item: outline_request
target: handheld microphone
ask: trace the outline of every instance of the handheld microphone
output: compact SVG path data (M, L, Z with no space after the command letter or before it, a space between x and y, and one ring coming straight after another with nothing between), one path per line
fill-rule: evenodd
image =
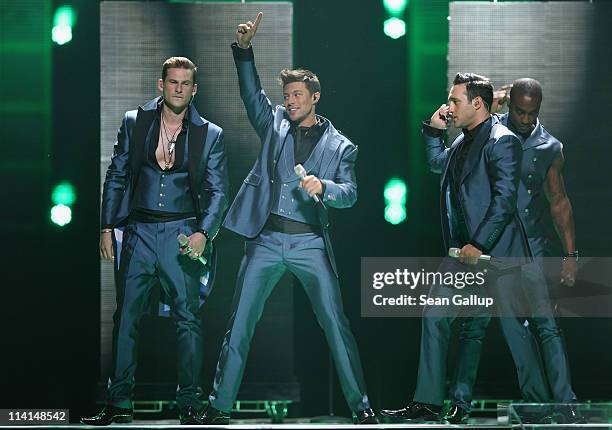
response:
M461 249L459 248L449 248L448 252L448 256L452 258L459 258L460 256ZM481 255L480 255L478 259L484 261L491 261L492 257L489 255L483 254Z
M180 248L184 248L188 247L189 243L189 239L188 238L185 234L182 233L177 236L177 241L179 242ZM198 259L203 265L207 265L207 260L203 256L199 256Z
M303 180L305 177L307 172L301 164L297 164L294 168L294 172ZM315 194L312 197L316 203L319 203L320 201L319 197Z

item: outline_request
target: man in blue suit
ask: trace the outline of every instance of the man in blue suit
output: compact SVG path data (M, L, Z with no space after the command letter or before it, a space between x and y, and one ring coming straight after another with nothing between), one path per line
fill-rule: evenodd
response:
M230 412L240 386L252 336L267 299L282 275L288 270L298 278L312 303L313 310L327 338L345 397L358 423L377 423L368 399L358 349L342 307L342 301L333 254L329 240L326 207L349 208L356 202L357 194L354 166L357 156L357 147L335 129L329 120L314 113L320 97L320 84L316 75L306 70L282 70L280 76L283 85L284 105L273 108L261 87L250 42L256 32L262 17L260 12L255 21L239 25L236 34L237 41L232 47L239 79L240 93L250 121L262 142L258 158L239 191L224 221L224 227L246 237L245 252L238 274L229 329L223 342L208 407L203 417L204 424L228 424L230 419ZM293 169L298 164L303 164L306 174L302 178Z
M489 113L493 97L493 87L487 78L471 73L459 74L455 77L448 99L448 105L442 105L423 126L423 133L429 165L432 171L441 174L441 212L443 236L445 248L455 247L461 249L459 261L445 258L438 269L443 272L467 272L483 253L493 256L495 261L488 267L487 292L493 298L505 338L516 364L520 388L526 399L533 401L546 401L549 396L536 344L530 332L513 316L524 314L520 298L520 267L530 261L527 240L516 209L522 152L519 139ZM490 318L488 311L475 308L468 315L456 306L439 309L434 306L426 306L423 311L421 345L417 385L414 401L403 409L381 411L382 415L392 420L438 420L445 392L447 358L452 322L459 317L469 317L474 333L487 326ZM450 120L463 131L448 149L444 147L443 132ZM434 284L428 295L433 298L451 298L458 290Z
M176 323L178 340L178 378L177 401L181 424L199 424L198 415L202 409L200 380L202 360L201 321L198 315L200 279L205 268L198 260L218 232L227 202L228 179L222 129L201 117L190 102L197 92L196 76L197 68L188 58L172 57L163 64L162 76L157 85L163 95L126 114L119 130L111 163L107 171L102 196L100 253L103 258L115 261L115 250L112 238L113 228L123 226L122 249L116 267L117 307L114 317L112 370L108 387L108 404L99 415L81 420L86 425L105 425L115 422L131 422L133 414L132 403L139 322L147 308L153 286L159 281L165 296L171 299L171 314ZM188 244L180 249L176 238L181 233L188 237Z
M555 319L548 292L548 287L543 271L543 258L548 257L560 257L558 241L562 241L563 253L560 282L571 287L576 279L578 251L575 246L574 223L571 204L565 190L562 172L564 161L561 143L545 129L538 119L543 94L541 84L534 79L521 78L498 92L493 109L498 111L508 98L507 89L511 88L509 100L509 113L500 116L500 122L507 127L520 139L523 153L521 171L521 179L518 190L518 213L525 228L530 248L535 261L522 267L522 281L524 293L529 299L531 319L540 342L542 358L553 401L557 403L573 403L577 401L571 385L570 369L563 334ZM463 327L466 334L462 332L457 370L451 391L453 406L449 414L449 421L458 422L466 418L472 398L472 389L479 361L481 340L485 337L485 326L473 326L469 320ZM573 408L557 408L556 421L577 422L583 418Z

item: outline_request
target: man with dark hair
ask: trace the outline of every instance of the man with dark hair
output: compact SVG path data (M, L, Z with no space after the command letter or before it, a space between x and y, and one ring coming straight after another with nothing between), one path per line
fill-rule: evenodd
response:
M517 300L520 296L520 266L530 261L527 241L516 210L517 189L520 176L521 149L519 140L504 126L492 117L489 110L493 100L493 87L487 78L479 75L458 73L455 78L446 104L442 105L422 127L429 166L434 173L441 173L441 216L445 249L455 247L460 249L459 260L445 258L437 270L441 272L465 272L475 265L482 253L495 257L487 269L487 293L493 298L505 339L509 346L516 365L521 390L526 399L533 401L546 401L549 396L541 367L537 346L530 332L513 316L522 313ZM417 386L413 401L404 408L397 410L384 410L380 414L391 420L438 420L445 393L447 358L452 323L459 317L467 317L474 332L480 333L489 324L490 312L483 308L465 309L455 306L438 307L428 305L423 310L421 343ZM434 284L429 291L429 299L449 299L457 293L457 289ZM443 131L450 122L463 131L447 149L444 145ZM471 332L464 329L463 336L471 336ZM473 294L482 294L474 289Z
M523 152L520 183L518 189L518 213L525 228L531 252L535 258L535 262L522 267L523 289L530 305L531 321L539 338L543 362L554 403L576 403L576 397L572 388L569 365L563 335L555 320L543 271L543 257L560 257L557 236L562 240L563 256L560 278L561 283L571 287L576 279L578 252L575 246L574 224L571 204L565 190L562 172L564 160L561 143L549 133L538 120L542 97L542 88L538 81L528 78L521 78L497 92L493 109L500 110L508 99L508 93L511 88L509 100L509 113L500 116L500 122L511 130L520 139ZM453 416L467 416L472 398L473 378L467 375L476 375L481 347L474 345L474 339L484 339L486 327L470 327L471 336L462 336L460 348L466 353L459 355L458 370L451 390L453 406L452 411ZM582 419L574 408L557 408L556 421L576 422Z
M218 232L227 202L228 181L222 129L199 115L191 101L198 89L195 81L196 66L185 57L172 57L164 63L158 86L162 96L148 102L136 110L128 111L119 130L111 163L106 174L102 196L100 253L103 259L116 260L115 280L117 291L117 306L114 316L112 372L108 383L108 404L99 415L81 420L83 424L94 425L131 422L133 414L132 403L139 322L147 308L153 286L159 282L164 296L170 299L171 314L176 323L178 342L178 377L177 402L181 424L199 424L198 415L202 410L200 380L202 360L201 321L198 316L200 281L205 269L198 258L211 250L211 242ZM112 231L117 227L123 227L121 253L115 258L116 243ZM187 236L187 244L180 248L176 238L180 234Z
M261 151L251 171L245 179L224 221L225 227L246 237L245 253L239 270L233 304L233 311L222 347L208 407L203 417L204 424L227 424L240 386L252 336L267 299L282 275L288 270L298 278L310 300L315 314L327 338L345 397L357 423L369 424L378 423L368 401L358 349L342 307L342 300L329 236L326 205L337 208L349 208L356 202L357 194L354 166L357 156L357 147L337 131L328 119L316 114L316 105L321 95L317 77L310 72L302 70L283 70L282 75L284 105L273 108L261 87L250 42L256 32L262 17L261 11L255 21L239 25L232 49L239 77L240 93L250 121L261 141ZM296 173L301 164L306 172Z

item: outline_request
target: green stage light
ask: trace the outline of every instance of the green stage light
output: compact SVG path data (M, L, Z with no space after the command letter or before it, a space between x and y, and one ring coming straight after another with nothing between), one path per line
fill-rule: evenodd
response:
M72 221L72 215L70 207L62 204L57 204L51 208L50 214L50 218L53 223L61 227L66 225Z
M54 205L63 205L70 206L75 202L76 198L76 192L73 186L68 182L63 182L56 185L53 190L51 195L51 199Z
M392 224L396 225L402 222L406 219L406 204L408 189L404 181L397 178L393 178L385 184L384 193L385 203L386 205L384 215L386 221Z
M52 32L52 40L59 45L64 45L72 40L72 28L76 20L76 14L73 8L69 6L61 6L56 9L54 16Z
M385 220L391 224L396 225L402 222L406 219L406 212L405 208L401 205L397 204L393 204L385 207Z
M398 16L403 14L408 4L408 0L383 0L383 4L385 9L387 13L393 16Z
M393 17L388 19L384 21L384 27L383 25L384 34L393 39L398 39L406 34L406 25L404 20L397 18Z

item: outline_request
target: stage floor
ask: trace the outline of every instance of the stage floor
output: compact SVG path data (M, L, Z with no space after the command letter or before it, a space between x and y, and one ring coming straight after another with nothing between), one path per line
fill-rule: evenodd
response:
M457 425L435 423L395 424L386 424L357 426L350 424L313 424L304 419L288 419L282 424L271 424L269 420L259 419L232 420L233 424L225 426L180 426L177 420L136 420L129 424L114 424L108 427L115 429L187 429L191 428L236 430L240 429L249 430L261 430L265 429L284 430L305 430L314 429L319 430L348 429L443 429L569 429L605 428L612 429L612 423L604 424L551 424L529 425L500 425L495 418L471 418L467 424ZM98 427L74 424L61 426L22 426L16 427L0 426L0 428L32 428L43 429L47 428L76 429L93 429Z

